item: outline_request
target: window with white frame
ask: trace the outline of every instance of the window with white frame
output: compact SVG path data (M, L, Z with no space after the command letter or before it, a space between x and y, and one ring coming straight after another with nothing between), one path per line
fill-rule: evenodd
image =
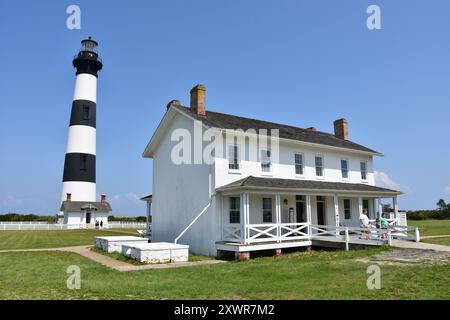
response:
M367 180L367 163L365 161L361 161L360 163L361 179L363 180Z
M229 145L228 149L228 153L229 169L232 170L239 170L239 149L238 145L234 144L235 145Z
M341 170L342 178L344 179L348 179L348 160L344 159L341 159Z
M323 157L318 155L316 155L315 158L315 164L316 176L321 177L323 176Z
M229 222L232 223L240 223L240 198L238 197L230 197L229 212Z
M272 205L272 198L264 198L262 199L263 211L263 222L268 223L272 222L272 213L273 209Z
M344 199L344 218L348 220L349 219L351 219L351 203L350 199Z
M261 160L260 158L261 164L261 168L262 172L271 172L272 161L271 160L271 151L269 150L261 150Z
M299 153L296 153L295 156L295 174L298 175L302 175L304 174L303 161L303 154Z

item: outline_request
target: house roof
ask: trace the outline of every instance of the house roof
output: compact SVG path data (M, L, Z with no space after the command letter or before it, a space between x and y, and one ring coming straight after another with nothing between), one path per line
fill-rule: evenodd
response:
M298 141L335 147L366 152L378 155L382 155L381 153L351 141L338 138L333 134L317 131L281 124L260 120L216 112L206 110L206 114L204 116L198 115L190 110L190 108L179 105L171 105L175 108L202 122L209 127L213 127L223 129L241 129L245 131L249 129L278 129L280 138L288 139Z
M89 210L99 212L109 212L113 210L108 202L97 202L75 201L63 201L61 206L60 211L77 212L83 212L87 210Z
M250 176L247 177L218 188L217 191L222 191L238 189L250 189L254 188L263 189L275 189L284 190L288 189L293 190L303 190L334 191L342 191L350 193L370 193L394 195L402 194L400 191L394 190L363 184L353 183L333 182L309 180L289 179L269 178L265 178Z

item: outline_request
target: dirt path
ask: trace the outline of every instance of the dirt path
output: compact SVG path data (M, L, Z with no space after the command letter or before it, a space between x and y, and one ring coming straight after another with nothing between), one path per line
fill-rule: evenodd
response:
M0 253L15 252L33 252L58 251L75 253L108 267L122 272L143 270L150 269L160 269L184 267L188 267L202 265L208 265L222 263L226 261L218 260L207 260L187 262L177 262L160 264L138 265L129 264L90 250L91 246L85 246L78 246L54 248L25 249L0 250Z

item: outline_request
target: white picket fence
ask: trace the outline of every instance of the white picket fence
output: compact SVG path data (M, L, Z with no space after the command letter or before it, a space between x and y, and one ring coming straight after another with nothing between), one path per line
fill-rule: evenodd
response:
M16 222L5 221L0 223L0 231L5 230L56 230L79 229L90 229L94 228L94 225L80 224L59 224L52 222L32 222L34 221ZM117 228L120 229L128 228L145 229L147 228L147 223L137 222L113 221L104 226L104 228L113 229Z
M85 224L75 224L69 225L65 224L47 223L0 223L0 231L13 230L21 231L22 230L56 230L79 229L86 229L89 227Z
M145 222L137 222L119 221L112 221L108 223L108 228L147 228L147 223Z

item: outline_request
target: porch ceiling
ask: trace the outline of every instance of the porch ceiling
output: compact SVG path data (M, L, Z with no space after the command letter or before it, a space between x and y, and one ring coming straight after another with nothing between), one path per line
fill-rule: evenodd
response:
M393 196L403 194L400 191L383 188L365 184L321 181L310 180L290 179L268 178L250 176L218 188L217 191L231 191L236 190L249 189L287 191L305 191L303 192L319 191L327 193L346 192L344 193L367 194Z

